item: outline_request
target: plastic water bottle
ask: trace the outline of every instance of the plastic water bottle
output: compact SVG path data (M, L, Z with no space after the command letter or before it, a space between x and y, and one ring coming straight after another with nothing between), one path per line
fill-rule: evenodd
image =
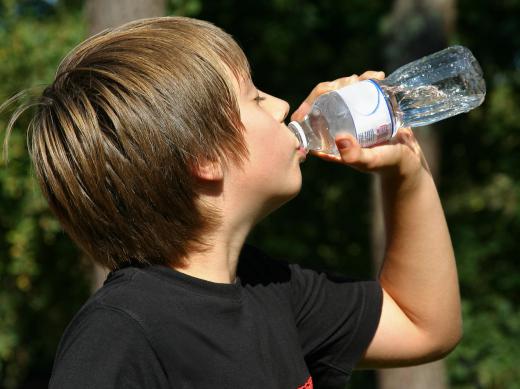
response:
M402 66L383 80L365 80L319 96L314 103L308 115L301 121L293 121L288 125L306 151L313 150L328 154L339 155L334 139L337 134L349 133L356 137L362 147L367 147L387 141L396 134L398 128L424 126L473 109L481 104L485 98L486 88L482 71L476 59L467 48L460 46L453 46Z

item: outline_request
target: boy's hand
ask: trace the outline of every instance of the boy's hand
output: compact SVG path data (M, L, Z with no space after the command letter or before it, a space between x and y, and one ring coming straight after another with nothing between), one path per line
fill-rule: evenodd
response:
M362 148L353 135L345 134L336 136L336 144L341 156L335 156L312 151L310 152L323 159L348 165L364 172L372 172L379 173L384 177L405 179L415 179L423 169L429 173L429 168L419 145L410 128L400 128L397 132L396 136L389 141L370 148ZM361 76L353 75L349 77L340 78L332 82L325 82L318 84L291 117L291 120L302 120L310 110L315 99L320 95L356 82L368 79L384 79L384 72L366 71Z
M383 71L367 71L359 76L355 74L348 77L343 77L330 82L324 82L320 83L313 89L309 95L299 107L291 116L291 121L302 121L311 108L313 103L316 99L320 95L343 87L357 82L369 79L384 79L385 75Z
M321 153L314 153L323 159L348 165L362 172L370 172L379 173L383 178L400 179L408 179L408 182L412 183L414 179L417 179L422 171L430 172L428 165L418 142L410 128L400 128L397 132L396 136L388 142L369 148L362 148L354 137L349 134L344 134L336 136L336 144L340 153L339 157Z

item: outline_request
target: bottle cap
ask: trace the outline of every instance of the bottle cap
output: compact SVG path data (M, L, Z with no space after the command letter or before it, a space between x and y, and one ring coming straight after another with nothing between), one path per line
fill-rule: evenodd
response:
M307 152L308 148L308 142L303 129L299 122L297 121L293 121L288 124L289 128L297 138L300 143L301 147L303 147Z

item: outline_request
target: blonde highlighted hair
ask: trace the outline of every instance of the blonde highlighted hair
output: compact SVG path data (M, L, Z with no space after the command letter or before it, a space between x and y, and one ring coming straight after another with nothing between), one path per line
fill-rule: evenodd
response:
M182 17L165 17L138 20L113 29L106 30L86 40L69 53L60 64L53 82L47 86L35 104L37 108L28 130L28 145L38 181L51 209L71 238L96 262L113 270L127 264L160 264L181 265L188 253L204 249L204 236L219 222L217 211L199 205L193 167L204 161L239 164L247 155L237 98L231 78L250 78L249 65L241 49L232 37L208 22ZM17 108L8 125L4 146L6 154L9 136L17 119L30 105Z

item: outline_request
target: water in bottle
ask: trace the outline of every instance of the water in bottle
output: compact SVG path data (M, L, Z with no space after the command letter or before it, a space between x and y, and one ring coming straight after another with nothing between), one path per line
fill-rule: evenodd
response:
M337 134L349 133L356 137L361 146L368 147L387 141L396 134L398 128L424 126L470 110L480 105L484 100L486 89L481 68L472 54L467 48L460 46L453 46L405 65L395 71L384 80L365 80L319 96L314 103L308 115L300 122L296 121L290 122L289 127L306 150L313 150L329 154L339 155L334 139Z

